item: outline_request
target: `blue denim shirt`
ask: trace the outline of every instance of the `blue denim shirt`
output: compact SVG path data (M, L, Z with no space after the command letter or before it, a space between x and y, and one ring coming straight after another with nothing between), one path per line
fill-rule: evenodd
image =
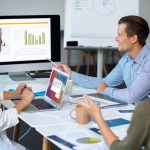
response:
M133 103L137 102L142 99L150 93L150 48L147 43L145 45L141 51L138 55L135 60L131 59L127 52L120 60L116 66L105 78L97 77L92 77L73 72L71 77L73 81L81 86L88 88L97 88L99 84L103 82L107 84L108 86L103 92L104 95L123 101L129 103ZM114 88L117 86L121 84L125 83L127 88L121 89Z

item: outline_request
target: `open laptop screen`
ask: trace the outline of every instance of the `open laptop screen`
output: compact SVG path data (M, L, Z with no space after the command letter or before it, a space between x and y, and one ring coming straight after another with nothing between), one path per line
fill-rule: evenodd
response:
M62 72L56 69L53 69L51 73L51 77L50 77L48 86L46 94L47 98L48 97L53 101L58 104L60 104L64 93L65 91L68 78L68 75L66 75Z

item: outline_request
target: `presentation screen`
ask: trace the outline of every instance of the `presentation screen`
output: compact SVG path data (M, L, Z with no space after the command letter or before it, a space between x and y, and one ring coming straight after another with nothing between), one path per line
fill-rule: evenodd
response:
M44 60L51 59L51 19L49 18L22 18L24 19L18 18L20 19L0 19L0 62L24 61L39 60Z

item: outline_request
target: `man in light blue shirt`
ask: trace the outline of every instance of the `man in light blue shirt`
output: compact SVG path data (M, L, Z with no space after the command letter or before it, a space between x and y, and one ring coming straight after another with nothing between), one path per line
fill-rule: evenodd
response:
M128 16L121 18L118 23L118 34L116 38L116 40L118 43L118 47L119 51L123 51L126 52L122 58L120 60L116 66L105 78L95 77L91 77L74 72L67 66L65 65L58 65L58 67L68 73L73 81L81 86L88 88L97 88L97 92L101 93L104 95L129 103L134 103L140 101L150 93L150 48L147 43L146 45L146 40L149 34L149 27L147 22L142 18L138 16ZM122 89L114 88L117 86L121 84L126 83L126 88Z

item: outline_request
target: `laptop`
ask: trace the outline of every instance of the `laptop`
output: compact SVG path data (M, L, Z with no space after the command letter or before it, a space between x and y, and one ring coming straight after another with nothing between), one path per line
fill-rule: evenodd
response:
M63 99L66 89L67 84L69 77L69 75L61 71L56 68L53 68L50 76L46 92L45 91L45 96L41 97L36 97L27 108L25 111L34 111L47 110L51 109L52 110L57 110L61 108Z

